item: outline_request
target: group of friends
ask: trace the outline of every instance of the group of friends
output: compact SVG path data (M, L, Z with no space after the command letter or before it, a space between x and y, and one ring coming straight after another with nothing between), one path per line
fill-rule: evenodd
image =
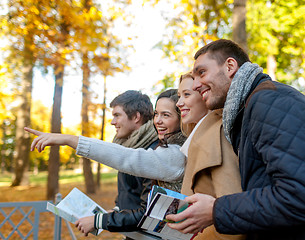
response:
M98 213L92 216L79 219L75 225L86 237L92 230L100 228L115 232L137 231L137 224L145 213L148 194L153 183L189 196L186 199L191 205L181 213L168 215L169 226L182 232L197 234L195 239L219 240L224 239L274 240L305 239L305 153L302 149L305 145L305 96L294 88L272 80L257 64L252 64L244 50L231 40L220 39L206 45L197 51L192 71L180 76L178 89L171 89L163 92L158 96L154 109L148 96L138 91L129 90L117 96L111 103L113 118L111 124L116 127L116 135L112 143L81 136L42 132L29 128L24 129L37 136L31 146L31 150L43 151L46 146L59 145L67 145L75 149L77 154L119 170L118 175L118 194L115 207L107 213Z

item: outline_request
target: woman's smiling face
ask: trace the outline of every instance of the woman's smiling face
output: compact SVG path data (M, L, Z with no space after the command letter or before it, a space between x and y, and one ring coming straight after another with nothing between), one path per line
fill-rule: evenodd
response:
M159 99L156 104L154 115L154 124L157 130L159 139L164 139L164 135L166 134L175 132L176 130L180 128L180 123L179 116L175 109L175 103L173 100L164 97Z
M178 89L178 93L179 99L176 105L180 109L181 113L181 120L183 124L198 123L201 118L205 116L208 112L208 110L206 106L205 101L203 101L201 95L196 91L192 90L193 82L193 78L190 76L186 76L188 77L183 78L180 83Z

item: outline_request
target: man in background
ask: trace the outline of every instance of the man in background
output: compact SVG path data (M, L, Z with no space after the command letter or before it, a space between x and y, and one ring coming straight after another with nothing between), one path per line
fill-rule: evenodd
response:
M138 91L129 90L115 97L110 104L110 107L113 108L112 113L113 117L111 124L115 126L116 132L113 142L131 148L155 148L158 143L158 137L152 123L153 113L153 106L148 96ZM144 186L151 185L151 180L126 174L127 173L118 172L118 196L116 197L114 211L119 211L125 209L137 209L141 208L141 195L143 191L149 191L149 188L145 188ZM102 218L107 218L104 213Z

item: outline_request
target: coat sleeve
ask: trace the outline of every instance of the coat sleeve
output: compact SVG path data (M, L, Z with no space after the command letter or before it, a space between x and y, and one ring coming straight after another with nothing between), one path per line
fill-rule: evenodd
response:
M267 230L285 227L297 226L305 223L305 156L304 152L305 142L305 100L303 95L295 94L296 91L287 91L283 93L280 91L263 91L253 95L245 110L242 129L243 127L240 145L240 160L241 174L244 192L231 195L224 196L217 199L214 205L214 221L217 232L231 234L246 233L263 230Z
M170 144L169 143L168 148L159 147L155 150L151 149L146 150L142 148L136 149L128 148L114 143L110 143L95 139L80 136L77 148L77 154L96 161L118 170L135 176L170 182L174 182L183 178L186 158L182 152L180 152L180 145Z
M146 210L147 204L147 200L151 187L151 180L149 179L144 179L143 182L143 190L141 194L141 204L140 202L141 207L137 209L131 209L133 210L128 209L122 210L118 212L113 212L105 214L102 215L102 228L111 232L128 232L138 230L137 226L139 222L143 216Z

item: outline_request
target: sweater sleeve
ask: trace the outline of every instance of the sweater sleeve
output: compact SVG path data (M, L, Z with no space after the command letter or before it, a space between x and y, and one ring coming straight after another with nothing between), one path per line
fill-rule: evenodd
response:
M101 140L80 136L76 152L79 155L96 161L118 170L135 176L170 182L172 182L183 179L186 158L183 153L179 151L180 145L170 144L169 143L168 148L159 147L155 150L151 149L146 150L142 148L137 149L127 148L117 144L105 142Z

